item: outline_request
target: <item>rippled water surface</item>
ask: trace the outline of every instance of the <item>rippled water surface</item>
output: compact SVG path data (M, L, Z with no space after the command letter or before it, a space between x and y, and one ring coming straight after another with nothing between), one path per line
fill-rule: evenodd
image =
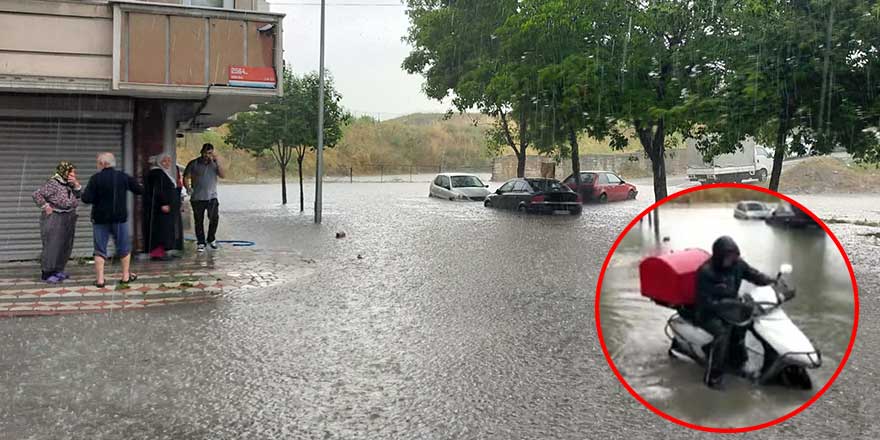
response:
M781 263L791 263L795 269L790 279L798 295L784 307L788 315L823 353L824 366L810 372L817 389L812 392L792 391L777 387L753 387L744 380L729 378L727 392L707 390L701 383L702 369L695 364L667 357L669 341L664 332L666 320L675 312L656 305L639 294L638 264L642 257L658 249L653 231L646 222L630 231L615 254L604 281L601 301L602 327L608 348L621 372L636 391L661 410L689 422L714 427L742 427L765 422L786 414L806 401L828 381L843 357L852 331L854 304L852 285L844 259L830 237L821 230L789 230L767 226L763 221L745 221L732 218L733 206L711 205L707 208L663 207L660 211L661 238L670 239L661 246L671 249L700 248L710 250L713 241L721 234L730 235L739 244L744 259L763 272L774 276Z
M231 438L414 438L573 438L694 438L698 434L656 417L629 395L611 373L596 338L594 318L595 287L607 250L628 221L649 205L649 186L638 201L587 207L581 217L530 217L484 209L481 205L427 199L427 184L327 184L324 226L313 226L311 214L299 215L295 186L291 186L291 205L280 207L277 185L221 187L221 239L255 240L257 257L274 263L294 254L314 261L312 274L268 288L236 292L211 303L114 314L0 320L0 438L214 439ZM695 410L682 402L684 391L702 397L698 370L655 365L666 360L660 324L668 313L639 299L626 272L634 260L618 267L608 281L618 293L608 295L609 340L628 341L620 359L630 361L629 374L639 389L683 412ZM800 417L767 433L766 438L826 436L844 433L870 438L878 411L871 397L878 391L875 379L877 325L869 318L863 329L862 359L853 362L826 398ZM831 359L839 359L849 304L840 278L825 276L812 281L824 287L804 290L790 312ZM810 264L824 264L826 274L837 274L831 246L811 239L784 239L785 233L766 231L759 236L791 244L766 253L759 244L743 244L751 261L759 266L789 259L808 278ZM864 276L863 296L877 294L876 250L857 236L862 230L843 225L837 227L852 248L858 276ZM796 404L802 395L777 396L743 387L732 404L746 417L739 402L755 402L755 410ZM866 313L877 317L877 302L868 299ZM625 244L630 254L641 248L634 237ZM219 251L234 260L237 250L230 248ZM346 239L333 238L338 230L346 232ZM308 211L312 188L306 187Z

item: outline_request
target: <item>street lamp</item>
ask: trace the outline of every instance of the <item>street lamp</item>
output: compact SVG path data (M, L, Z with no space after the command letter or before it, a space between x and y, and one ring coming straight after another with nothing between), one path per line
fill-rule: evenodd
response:
M322 187L323 175L324 119L324 59L325 33L324 29L325 23L325 0L321 0L320 37L319 87L318 102L318 117L316 175L315 217L315 224L321 224L322 220Z

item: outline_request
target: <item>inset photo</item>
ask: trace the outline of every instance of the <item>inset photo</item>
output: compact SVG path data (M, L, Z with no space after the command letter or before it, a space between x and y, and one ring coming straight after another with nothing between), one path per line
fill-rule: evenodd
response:
M730 184L703 186L679 193L642 213L623 232L607 255L596 296L596 324L601 344L613 372L632 395L661 417L691 428L719 432L743 432L770 426L795 415L817 400L828 389L845 364L855 340L858 318L857 288L849 260L836 237L807 208L786 197L763 188Z

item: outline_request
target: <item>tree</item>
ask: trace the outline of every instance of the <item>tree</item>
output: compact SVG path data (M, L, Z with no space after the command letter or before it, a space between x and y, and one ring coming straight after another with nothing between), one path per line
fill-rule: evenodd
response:
M878 18L868 2L853 0L788 0L790 1L730 2L720 9L727 31L714 38L719 56L715 79L706 83L701 91L706 97L702 111L711 117L700 118L706 123L699 131L699 148L709 157L734 151L747 136L774 147L774 161L769 187L778 191L783 161L789 152L804 154L809 146L812 154L826 154L839 147L845 148L858 158L876 158L878 140L871 128L877 127L878 65L876 39L878 32Z
M531 110L533 90L530 86L530 76L520 63L520 56L504 58L501 48L502 43L495 32L510 16L516 14L519 2L515 0L477 0L465 2L455 2L431 0L407 0L407 7L411 25L405 40L414 48L401 65L409 73L425 76L424 93L432 99L443 100L451 96L454 107L461 113L474 108L496 120L488 138L490 150L498 151L500 146L506 146L516 154L518 161L517 176L524 177L527 151L531 143L530 126L534 114Z
M703 38L709 35L718 21L708 3L679 0L629 1L595 0L532 0L522 2L519 29L519 38L545 55L545 62L540 75L543 104L552 112L541 128L543 139L567 139L573 156L577 155L577 134L582 131L600 140L610 136L613 149L625 149L629 143L622 128L633 127L652 166L655 198L659 200L667 196L665 160L666 149L674 134L688 135L696 122L690 110L695 98L688 95L688 89L706 70L711 58L700 53Z
M271 155L280 168L282 180L282 203L287 204L286 174L289 163L295 158L298 166L300 193L300 210L304 212L303 161L307 152L316 150L317 142L319 80L317 72L300 77L296 76L286 67L283 76L285 94L280 97L275 97L267 103L259 105L252 111L237 114L235 120L229 124L229 133L226 138L227 143L237 148L245 149L258 156ZM332 79L329 75L325 75L325 104L324 137L326 148L333 148L342 137L342 126L349 121L350 115L340 107L341 95L334 89Z

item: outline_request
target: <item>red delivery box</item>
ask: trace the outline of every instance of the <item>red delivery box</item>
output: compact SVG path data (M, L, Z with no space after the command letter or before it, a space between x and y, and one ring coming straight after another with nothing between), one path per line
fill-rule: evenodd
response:
M645 258L639 265L640 285L642 295L651 299L657 303L668 307L689 306L694 305L696 301L696 273L700 266L712 257L709 253L701 249L688 249Z

